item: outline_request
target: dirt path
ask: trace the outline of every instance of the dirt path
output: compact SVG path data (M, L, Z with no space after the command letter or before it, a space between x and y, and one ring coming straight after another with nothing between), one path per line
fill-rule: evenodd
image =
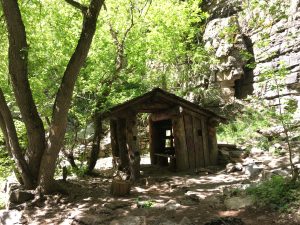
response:
M113 198L110 194L110 187L112 171L109 167L109 160L107 157L106 162L100 161L101 168L99 177L91 178L73 179L69 179L66 183L62 183L69 193L69 196L54 195L56 196L49 196L46 202L42 202L35 205L25 207L23 215L24 224L110 224L112 220L117 220L125 217L125 220L131 220L134 218L141 218L147 220L147 225L178 224L185 218L191 222L181 224L204 224L215 217L226 216L239 217L248 225L259 225L280 224L291 225L296 223L280 217L278 213L252 208L237 210L225 210L223 194L229 189L236 187L241 187L249 182L248 177L242 174L237 173L227 174L223 173L215 174L207 174L207 172L194 172L189 174L177 173L173 173L163 169L147 166L142 167L143 173L143 177L140 182L133 187L130 196L123 198Z
M139 183L133 187L129 196L121 198L115 198L110 195L110 186L112 179L111 158L105 158L98 161L97 168L99 173L99 177L70 178L65 182L60 182L68 191L68 195L57 195L47 196L47 200L38 202L34 204L26 204L22 212L22 224L83 224L94 225L98 224L109 225L124 225L131 221L132 225L144 223L133 222L136 220L145 220L147 225L174 225L178 224L185 225L202 225L216 217L238 217L247 225L260 225L283 224L288 225L297 224L285 217L281 218L279 213L253 207L237 210L227 210L224 204L224 198L234 187L243 188L250 182L247 176L242 173L230 173L220 172L212 174L205 171L193 171L188 174L184 173L174 173L164 169L147 165L142 165L142 178ZM149 158L145 157L141 162L145 164L149 163ZM114 224L114 220L119 221Z

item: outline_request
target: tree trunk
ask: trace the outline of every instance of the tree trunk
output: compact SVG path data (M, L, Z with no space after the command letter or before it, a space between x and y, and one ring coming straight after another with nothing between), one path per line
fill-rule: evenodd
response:
M96 117L94 122L95 132L94 134L92 148L89 161L88 168L88 173L92 173L93 170L97 162L99 154L100 148L100 144L102 132L102 122L100 114L96 114Z
M39 115L33 98L28 79L28 70L27 66L28 62L28 51L29 51L26 39L26 33L19 8L16 0L1 0L8 31L9 47L8 58L9 56L9 73L11 77L12 85L17 104L20 110L22 118L26 128L28 140L28 150L27 152L28 164L32 177L35 183L38 177L40 161L45 148L45 132L42 120Z
M65 135L67 122L67 116L71 103L72 95L76 79L83 64L86 58L95 32L97 19L104 0L92 0L88 9L84 14L84 21L81 35L76 48L68 64L63 77L62 82L57 94L54 104L52 122L51 122L49 139L47 148L43 156L40 169L39 184L41 188L44 192L51 192L53 185L56 159L63 144L63 140Z

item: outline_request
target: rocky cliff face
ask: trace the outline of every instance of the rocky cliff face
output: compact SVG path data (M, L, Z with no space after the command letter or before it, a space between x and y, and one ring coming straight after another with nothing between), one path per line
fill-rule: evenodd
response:
M279 94L285 98L293 98L298 104L298 109L300 109L300 0L281 0L265 1L243 0L231 0L227 1L223 0L207 0L203 2L203 9L208 11L211 15L204 34L203 39L206 49L210 51L217 59L217 63L212 66L212 81L216 83L221 87L223 98L229 101L234 98L244 98L248 95L252 94L263 97L268 100L273 105L278 103L278 92L273 88L274 80L269 78L264 80L266 73L284 74L283 88Z

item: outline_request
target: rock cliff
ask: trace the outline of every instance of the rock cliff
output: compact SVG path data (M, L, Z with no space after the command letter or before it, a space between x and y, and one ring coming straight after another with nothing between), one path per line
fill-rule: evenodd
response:
M278 92L273 88L275 80L265 74L273 74L285 76L281 81L283 87L280 92L281 99L293 99L298 105L298 111L300 108L300 0L276 0L266 1L244 0L204 0L202 4L202 8L210 13L210 17L206 27L203 39L206 49L217 59L217 63L211 66L212 72L211 81L218 84L222 91L223 99L229 101L235 98L244 98L248 95L254 95L264 97L272 105L278 104Z

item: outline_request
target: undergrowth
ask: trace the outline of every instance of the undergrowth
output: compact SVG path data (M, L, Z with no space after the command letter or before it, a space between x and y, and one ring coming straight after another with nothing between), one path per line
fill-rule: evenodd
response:
M274 118L274 114L275 114L274 110L270 109L262 109L254 108L250 106L245 106L242 110L235 115L231 115L228 122L219 126L217 131L218 137L218 142L225 142L242 145L249 144L267 150L270 144L268 139L260 135L257 131L261 129L265 129L275 124Z
M12 173L13 169L13 165L14 165L13 161L6 151L5 147L0 145L0 181L3 180L4 180Z
M269 207L275 210L288 211L293 209L299 207L300 199L300 183L292 183L287 179L281 176L274 176L268 180L263 181L246 189L246 193L251 196L252 196L255 202L258 206L265 207Z

